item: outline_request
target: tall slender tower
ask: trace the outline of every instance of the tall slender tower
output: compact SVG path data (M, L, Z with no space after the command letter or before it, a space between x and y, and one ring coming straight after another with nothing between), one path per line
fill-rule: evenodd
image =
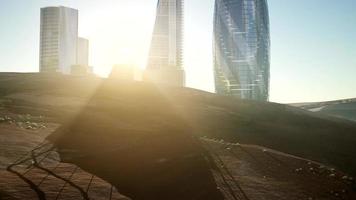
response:
M214 70L216 91L218 94L235 96L242 99L248 99L264 101L268 101L269 97L270 55L270 45L269 22L269 18L267 0L215 0L214 28L214 53Z
M158 0L157 9L157 14L151 44L147 66L144 75L144 79L153 82L178 86L185 86L185 74L182 65L183 49L182 51L183 39L183 0Z
M78 10L70 8L59 6L61 7L49 7L41 8L40 42L40 72L59 72L65 74L71 74L71 66L77 63L77 53L78 31Z

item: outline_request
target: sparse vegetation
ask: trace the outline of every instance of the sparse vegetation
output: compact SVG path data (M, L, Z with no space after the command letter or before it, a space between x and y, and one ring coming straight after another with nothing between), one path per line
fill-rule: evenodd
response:
M13 124L20 128L27 129L35 130L38 129L46 128L46 126L44 122L43 121L43 117L41 116L36 117L29 114L25 114L27 115L14 115L10 116L8 115L0 116L0 123L4 123Z

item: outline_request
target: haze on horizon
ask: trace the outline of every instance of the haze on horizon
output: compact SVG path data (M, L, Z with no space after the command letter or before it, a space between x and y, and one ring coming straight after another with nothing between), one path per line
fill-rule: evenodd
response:
M272 49L271 50L271 101L284 103L293 102L321 101L356 97L356 28L355 24L356 16L356 2L352 0L329 1L317 0L300 0L296 1L268 0L270 16ZM37 72L39 59L39 38L40 8L48 6L68 6L79 10L79 35L90 39L90 65L94 67L94 71L101 76L106 76L114 64L127 63L133 64L143 69L147 60L148 53L154 21L157 0L93 0L89 2L85 0L55 0L51 1L39 0L0 0L0 71ZM187 86L214 92L212 57L212 36L214 0L185 0L185 27L184 64L187 75Z

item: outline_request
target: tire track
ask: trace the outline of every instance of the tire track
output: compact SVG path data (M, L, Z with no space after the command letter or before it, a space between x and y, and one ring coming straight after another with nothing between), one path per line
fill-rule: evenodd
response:
M219 170L219 172L223 179L225 184L233 197L237 200L249 200L248 196L246 194L238 182L234 177L231 172L225 164L223 160L220 156L211 146L208 142L204 141L203 141L208 149L208 150L215 159L213 159L218 161L217 166L221 166L216 168L220 169ZM233 182L234 188L229 184L225 176L226 173L227 175L232 182Z

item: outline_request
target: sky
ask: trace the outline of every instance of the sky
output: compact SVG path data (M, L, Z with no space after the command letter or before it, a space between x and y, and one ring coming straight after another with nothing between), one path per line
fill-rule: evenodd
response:
M270 101L284 103L322 101L356 97L356 0L268 0L270 16L271 40L271 76ZM132 64L144 70L147 57L154 23L157 0L0 0L0 71L7 72L37 72L39 68L39 40L40 8L48 6L68 6L79 10L79 36L90 39L90 65L94 67L94 71L101 76L106 76L114 64ZM185 0L184 57L184 66L187 76L187 86L213 92L214 90L212 55L213 12L214 0Z

